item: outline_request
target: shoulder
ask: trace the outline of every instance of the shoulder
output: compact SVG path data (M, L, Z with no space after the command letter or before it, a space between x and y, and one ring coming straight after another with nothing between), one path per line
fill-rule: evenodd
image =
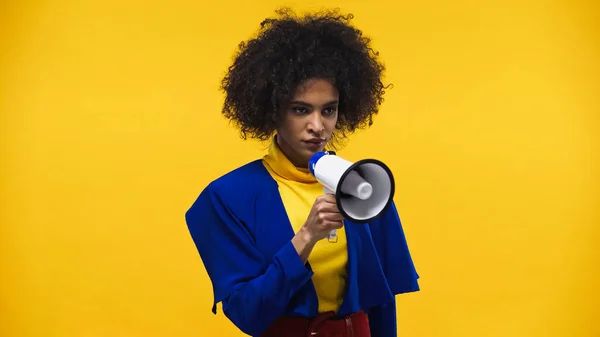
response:
M246 193L256 193L259 188L268 184L271 178L263 164L261 159L258 159L241 166L228 172L214 180L204 189L221 194L232 194L235 196L239 196Z
M205 206L210 205L220 204L230 209L235 209L242 205L250 205L250 201L256 199L259 194L266 190L273 188L277 188L276 182L273 180L264 166L261 159L257 159L234 169L211 181L200 193L190 209L198 208L201 204Z

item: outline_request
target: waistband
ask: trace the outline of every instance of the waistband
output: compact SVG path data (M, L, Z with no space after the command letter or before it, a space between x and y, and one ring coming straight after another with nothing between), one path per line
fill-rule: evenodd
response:
M370 329L368 317L362 310L355 313L342 317L335 317L335 312L328 312L320 314L312 319L301 317L295 317L285 316L278 319L272 324L268 328L260 337L323 337L328 336L351 337L370 337Z

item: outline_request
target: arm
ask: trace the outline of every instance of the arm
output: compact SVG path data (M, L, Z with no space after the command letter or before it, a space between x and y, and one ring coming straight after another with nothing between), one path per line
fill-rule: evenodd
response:
M312 238L305 228L306 227L302 227L298 233L293 237L291 241L297 253L302 261L302 263L306 264L309 256L316 243Z
M311 244L307 243L301 232L278 251L271 260L265 261L263 255L254 248L252 235L248 229L227 207L213 190L207 188L198 198L194 204L185 215L189 230L212 283L214 294L213 313L217 302L223 301L223 309L226 316L243 332L250 335L258 335L283 314L291 298L312 277L312 271L306 267L305 262L311 249Z

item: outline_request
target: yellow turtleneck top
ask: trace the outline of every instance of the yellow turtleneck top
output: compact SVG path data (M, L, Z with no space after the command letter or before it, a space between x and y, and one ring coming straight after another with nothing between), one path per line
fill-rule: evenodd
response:
M288 216L295 233L297 233L304 224L317 197L324 194L323 186L317 181L307 168L306 169L295 167L283 153L273 137L268 153L263 158L263 163L270 174L278 184L278 188ZM319 313L333 311L337 313L344 297L347 274L346 270L347 256L345 228L337 230L337 242L330 242L326 239L320 240L313 249L308 259L314 274L312 280L315 287L319 302Z

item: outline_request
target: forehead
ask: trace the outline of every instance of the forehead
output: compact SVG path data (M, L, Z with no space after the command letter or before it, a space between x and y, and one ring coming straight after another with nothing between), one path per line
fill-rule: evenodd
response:
M319 103L324 103L329 102L333 100L337 100L339 94L337 89L328 81L320 79L312 79L306 81L297 87L293 93L292 97L292 101L300 101L318 104Z

